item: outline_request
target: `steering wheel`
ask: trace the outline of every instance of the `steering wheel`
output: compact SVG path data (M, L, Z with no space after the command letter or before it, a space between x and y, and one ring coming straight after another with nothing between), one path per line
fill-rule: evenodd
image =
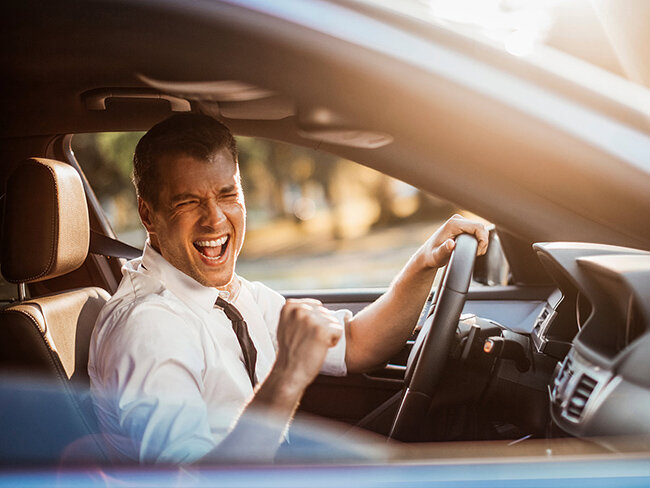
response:
M409 356L400 406L393 423L389 438L405 441L417 440L421 423L427 413L453 344L456 329L464 305L472 274L478 244L474 236L467 234L457 236L455 246L436 294L436 303L432 314L427 317Z

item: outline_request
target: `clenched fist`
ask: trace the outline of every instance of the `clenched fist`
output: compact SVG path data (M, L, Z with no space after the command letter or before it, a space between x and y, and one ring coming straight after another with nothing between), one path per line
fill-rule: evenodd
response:
M277 333L278 349L275 367L279 369L293 385L299 388L306 388L313 380L320 370L329 348L336 345L344 332L344 328L336 318L333 313L326 309L320 301L309 299L289 299L281 311Z

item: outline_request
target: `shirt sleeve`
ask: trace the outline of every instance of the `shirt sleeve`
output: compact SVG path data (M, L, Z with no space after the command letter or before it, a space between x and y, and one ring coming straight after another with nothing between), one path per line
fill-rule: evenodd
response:
M269 330L274 347L277 352L277 329L281 310L285 303L285 298L280 294L260 282L249 282L241 279L245 286L248 286L262 312L263 317ZM324 362L321 368L321 373L333 376L344 376L348 373L345 361L346 345L345 334L342 335L336 346L329 349ZM352 317L352 311L345 309L333 312L337 319L345 328Z
M142 303L121 316L119 325L104 342L102 366L102 394L111 396L110 400L102 402L103 406L109 405L113 419L119 426L119 442L109 441L119 451L130 458L135 454L139 462L172 463L192 462L202 457L217 445L210 431L207 408L201 393L203 388L202 373L204 366L203 354L198 333L179 316L162 304Z
M329 349L324 362L321 368L321 373L333 376L345 376L347 373L347 367L345 362L346 346L346 336L344 332L337 344ZM346 309L342 309L334 312L336 317L344 328L344 330L348 327L348 323L353 315L351 311Z

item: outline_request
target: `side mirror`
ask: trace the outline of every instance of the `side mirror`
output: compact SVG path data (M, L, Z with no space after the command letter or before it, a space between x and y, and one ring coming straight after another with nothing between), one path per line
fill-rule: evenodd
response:
M493 226L489 231L489 242L488 249L485 255L477 257L474 268L473 280L478 283L488 286L503 285L507 285L509 281L509 266L501 245L496 229Z

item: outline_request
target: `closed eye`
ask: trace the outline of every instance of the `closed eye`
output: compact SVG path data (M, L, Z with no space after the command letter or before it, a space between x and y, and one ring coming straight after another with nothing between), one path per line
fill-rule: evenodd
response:
M186 201L181 201L176 203L175 206L177 208L184 207L182 206L187 206L195 204L198 204L198 200L184 200Z

